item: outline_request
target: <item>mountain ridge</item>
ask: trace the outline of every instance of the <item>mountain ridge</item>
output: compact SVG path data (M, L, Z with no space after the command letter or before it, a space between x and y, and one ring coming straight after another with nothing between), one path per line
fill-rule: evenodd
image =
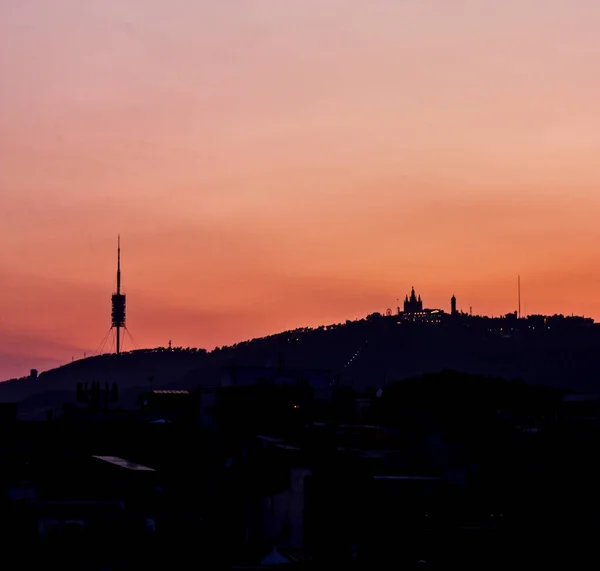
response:
M463 317L456 321L447 315L435 324L403 321L397 316L372 314L363 319L314 328L299 328L213 350L177 347L135 350L118 355L108 354L82 359L42 373L38 376L13 379L0 383L0 401L22 402L45 393L75 394L77 382L118 383L120 391L147 390L152 387L191 388L204 384L219 384L224 366L287 367L328 370L341 384L364 390L418 375L450 369L472 374L489 375L582 392L592 392L600 389L596 359L600 346L600 329L597 325L536 328L523 321Z

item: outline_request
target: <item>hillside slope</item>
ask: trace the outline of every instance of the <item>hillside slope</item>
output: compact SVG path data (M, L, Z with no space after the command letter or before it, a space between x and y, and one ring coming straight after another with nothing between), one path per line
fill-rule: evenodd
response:
M362 320L313 329L304 328L246 342L208 352L192 349L165 349L143 350L118 355L105 355L81 360L40 374L38 378L23 378L0 383L0 401L22 402L33 397L40 401L40 395L75 395L76 383L95 381L117 383L122 391L129 390L132 394L152 387L175 387L186 388L219 382L222 368L229 365L248 366L279 366L328 370L344 385L351 385L359 389L382 386L390 382L426 373L450 369L476 374L523 380L537 384L545 384L582 392L600 391L597 357L600 351L600 331L596 326L562 331L517 331L509 334L470 323L454 324L450 323L430 324L397 323L395 317L371 317Z

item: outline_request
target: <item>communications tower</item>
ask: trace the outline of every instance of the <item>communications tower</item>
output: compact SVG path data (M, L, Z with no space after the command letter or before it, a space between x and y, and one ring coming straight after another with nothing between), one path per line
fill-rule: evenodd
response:
M113 331L114 333L114 339L115 353L120 354L122 350L125 334L128 334L132 345L136 348L138 347L126 326L126 295L121 292L121 259L120 236L118 238L116 292L112 294L111 301L111 326L97 350L95 354L101 352Z
M111 328L116 330L116 354L120 354L121 348L121 329L126 329L126 296L121 293L121 279L120 256L120 234L118 237L118 252L117 275L116 293L112 294Z

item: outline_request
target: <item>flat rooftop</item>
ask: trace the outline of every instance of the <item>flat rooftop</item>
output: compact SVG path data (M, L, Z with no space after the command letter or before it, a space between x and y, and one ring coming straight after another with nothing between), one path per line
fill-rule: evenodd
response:
M113 456L100 456L94 455L93 458L130 470L135 471L149 471L153 472L156 471L152 468L135 463L125 459Z

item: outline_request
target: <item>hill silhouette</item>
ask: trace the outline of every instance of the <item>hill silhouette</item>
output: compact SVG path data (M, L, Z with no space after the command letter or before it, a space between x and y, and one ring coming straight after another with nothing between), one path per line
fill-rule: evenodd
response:
M600 346L600 331L597 325L566 324L568 320L558 321L565 326L546 328L534 327L525 319L508 325L505 321L480 318L443 319L438 323L400 322L397 317L372 314L364 319L314 328L300 328L210 351L180 347L139 350L117 355L104 355L87 358L42 373L36 378L28 377L0 382L0 401L20 402L25 409L28 403L38 408L61 399L74 398L77 383L96 381L118 384L125 402L139 392L151 388L189 388L204 384L214 384L220 382L222 367L234 365L327 369L342 384L360 390L381 387L398 380L449 369L471 374L519 380L579 392L599 391L597 357Z

